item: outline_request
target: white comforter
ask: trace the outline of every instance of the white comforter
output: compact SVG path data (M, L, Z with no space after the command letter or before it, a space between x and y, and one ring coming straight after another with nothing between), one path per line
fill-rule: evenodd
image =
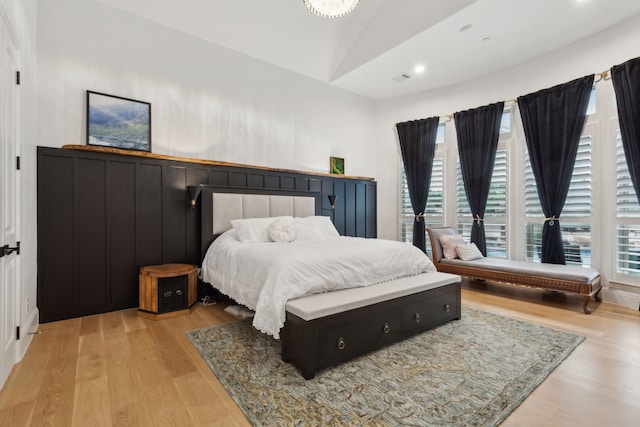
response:
M287 300L306 295L373 284L436 270L430 259L423 252L411 245L390 240L338 237L316 240L302 240L289 243L241 243L233 229L226 232L212 243L203 262L203 279L239 303L255 311L253 327L277 338L285 320L285 307Z

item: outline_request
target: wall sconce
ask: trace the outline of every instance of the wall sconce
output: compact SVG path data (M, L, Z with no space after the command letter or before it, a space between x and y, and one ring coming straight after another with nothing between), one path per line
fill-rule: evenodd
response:
M196 207L197 200L201 193L202 188L198 185L191 185L187 187L187 188L191 202L191 207L192 209Z
M335 205L336 195L334 194L332 194L327 196L330 203L331 209L333 211L335 211Z

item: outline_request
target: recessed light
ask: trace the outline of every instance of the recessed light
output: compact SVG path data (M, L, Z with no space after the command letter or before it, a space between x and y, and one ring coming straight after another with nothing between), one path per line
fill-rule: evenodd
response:
M417 74L423 73L424 72L426 67L424 65L420 64L414 67L414 72Z
M472 27L472 25L470 24L468 24L461 27L459 31L461 32L465 32L471 29Z

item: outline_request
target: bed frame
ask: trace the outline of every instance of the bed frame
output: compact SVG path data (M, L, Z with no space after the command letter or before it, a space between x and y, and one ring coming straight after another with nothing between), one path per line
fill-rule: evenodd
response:
M477 279L546 290L557 291L583 296L583 310L585 314L590 314L591 310L588 305L592 297L598 302L602 301L600 294L602 288L600 275L590 280L569 280L556 276L551 272L547 273L543 271L538 274L532 274L529 267L520 272L516 271L501 271L500 269L483 267L475 267L469 262L464 265L456 265L440 262L442 258L442 247L438 238L439 234L454 234L450 227L426 229L429 235L432 250L433 262L438 271L450 273ZM569 266L562 266L553 264L554 269L565 267L572 268Z
M305 379L313 378L318 371L450 321L461 317L461 289L459 276L440 273L429 273L360 288L355 288L298 298L287 303L285 324L281 333L282 359L299 367ZM201 205L201 260L205 256L207 248L220 234L231 228L230 219L287 215L296 216L321 215L320 192L292 191L202 186Z

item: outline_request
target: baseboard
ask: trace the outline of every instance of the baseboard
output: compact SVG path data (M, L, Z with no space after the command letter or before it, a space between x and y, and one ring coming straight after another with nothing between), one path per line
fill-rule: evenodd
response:
M21 333L19 353L17 363L21 360L26 352L33 338L38 326L39 322L39 311L37 306L31 313L24 324L21 327Z
M630 308L637 310L640 310L640 293L634 292L618 289L610 289L612 288L602 290L603 295L602 296L605 302L614 304Z

